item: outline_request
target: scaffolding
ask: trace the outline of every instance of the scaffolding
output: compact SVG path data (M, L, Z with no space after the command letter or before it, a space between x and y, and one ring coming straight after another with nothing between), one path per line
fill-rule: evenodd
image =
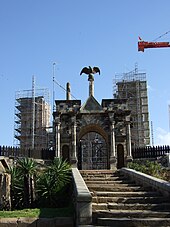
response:
M116 73L115 78L113 81L113 94L114 98L119 99L125 98L127 101L128 109L131 110L132 130L131 128L132 139L132 143L133 147L140 147L148 145L150 145L150 135L149 122L148 103L147 88L146 73L144 72L139 72L137 67L136 65L134 70L127 73L117 74Z
M17 91L15 94L15 108L14 131L14 146L20 147L21 149L25 149L40 150L48 147L50 130L51 130L50 123L50 114L49 93L49 89L35 89L34 84L34 80L32 90L27 90Z

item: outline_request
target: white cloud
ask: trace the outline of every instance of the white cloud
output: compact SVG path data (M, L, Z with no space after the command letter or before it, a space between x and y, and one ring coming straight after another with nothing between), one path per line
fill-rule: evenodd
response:
M170 145L170 132L168 132L165 130L159 127L158 129L157 127L156 133L154 145Z

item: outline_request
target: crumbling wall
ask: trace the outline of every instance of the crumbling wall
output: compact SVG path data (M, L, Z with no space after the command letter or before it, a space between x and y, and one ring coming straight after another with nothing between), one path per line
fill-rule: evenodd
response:
M11 201L10 192L11 178L10 174L4 173L0 173L0 210L10 210L11 208Z

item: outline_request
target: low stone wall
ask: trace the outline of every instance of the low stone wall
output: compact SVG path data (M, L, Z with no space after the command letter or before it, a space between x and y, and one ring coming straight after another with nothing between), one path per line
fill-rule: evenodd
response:
M72 168L72 172L74 188L75 206L75 212L76 226L83 225L91 224L92 222L92 197L82 177L77 168Z
M124 174L129 176L129 177L137 182L141 183L143 185L150 186L161 193L165 196L166 196L170 198L170 182L164 181L166 180L159 179L155 177L153 177L149 175L139 172L135 170L126 168L122 168L120 171Z
M58 217L56 218L38 218L40 219L34 218L0 218L0 227L74 227L72 218L66 217Z

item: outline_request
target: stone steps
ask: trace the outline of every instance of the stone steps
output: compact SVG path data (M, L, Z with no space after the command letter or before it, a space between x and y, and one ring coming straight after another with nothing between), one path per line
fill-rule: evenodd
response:
M95 226L119 226L123 227L134 226L162 226L170 226L170 204L167 199L157 192L156 191L152 191L150 187L143 187L140 185L138 185L131 181L125 176L124 176L118 172L114 172L109 170L99 170L95 171L91 170L92 171L80 171L92 195L93 224Z
M88 185L87 183L87 187L91 189L89 190L93 192L94 191L100 190L98 191L113 192L126 192L124 191L132 192L145 191L143 190L145 189L140 186L129 186L129 188L126 184L125 186L112 185L106 186L108 185L101 185L97 186L97 185L88 186Z
M105 180L106 181L114 181L112 180L116 181L121 179L118 177L114 177L112 176L108 177L104 177L100 176L102 177L96 177L92 180L95 181L101 181L102 179L102 182L104 178ZM91 181L92 177L93 176L87 176L83 178L87 181Z
M156 227L154 226L163 227L168 227L170 222L170 218L136 218L104 218L100 218L99 217L97 226L104 226L125 227Z
M169 211L170 209L170 203L162 203L156 204L158 203L153 204L145 203L140 204L138 203L132 204L116 203L109 203L103 202L105 203L92 203L93 210L117 210L143 210L160 211Z
M93 216L99 218L103 218L101 217L108 218L141 218L146 218L150 217L159 218L170 218L170 212L168 211L162 212L146 210L120 210L122 211L116 210L97 210L95 211Z
M122 183L118 182L112 182L112 180L109 184L109 182L105 183L107 182L102 183L101 181L99 182L94 182L96 183L92 182L90 183L86 181L86 185L91 188L96 187L96 185L99 187L108 187L112 188L112 187L114 188L119 187L117 188L124 187L142 187L133 183L126 183L120 182Z
M112 184L110 183L119 184L135 184L135 183L131 181L131 182L127 180L120 180L112 178L109 179L105 178L104 182L103 179L94 179L92 182L91 178L85 178L83 179L87 182L85 183L89 185L92 184Z
M110 196L112 197L107 196L109 197L103 196L93 196L92 201L94 203L108 203L112 202L117 203L129 204L133 203L131 204L138 203L142 204L145 203L161 203L166 202L167 199L165 198L160 197L162 196L156 197L157 196L149 197L151 196L142 197L138 196L140 197L129 197L131 198L126 197L122 196L124 197L114 197Z
M93 191L95 192L91 192L92 196L100 196L115 197L141 197L141 196L148 197L159 196L161 195L157 192L149 192L143 191L135 192L137 191L133 192L129 191L119 192L121 191L117 192L101 191Z

